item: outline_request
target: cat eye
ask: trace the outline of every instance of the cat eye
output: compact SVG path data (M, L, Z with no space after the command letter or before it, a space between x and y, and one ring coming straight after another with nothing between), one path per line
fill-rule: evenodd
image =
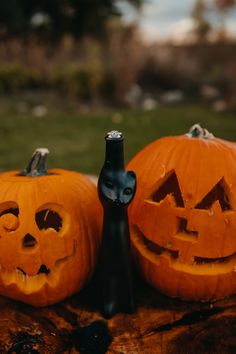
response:
M112 181L107 179L108 180L104 180L106 181L104 182L106 187L111 189L112 187L113 189L113 185Z
M131 195L133 191L132 189L133 188L127 187L125 188L123 193L126 195Z

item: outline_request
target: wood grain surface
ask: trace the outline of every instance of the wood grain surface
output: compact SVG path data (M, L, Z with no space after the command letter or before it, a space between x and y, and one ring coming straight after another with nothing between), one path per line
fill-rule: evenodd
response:
M21 353L36 354L53 353L57 354L64 353L80 353L91 354L95 353L126 354L138 353L143 354L155 353L172 354L217 353L221 354L228 353L236 353L236 296L213 303L191 303L169 298L152 289L141 280L137 278L136 283L138 309L133 315L118 314L109 320L103 319L98 310L98 294L96 282L92 281L88 287L80 293L61 303L45 308L38 309L1 297L0 302L0 353ZM78 330L98 320L105 324L110 334L110 345L106 350L101 348L104 338L97 338L108 334L102 331L92 339L93 343L86 344L81 350L80 340L84 341Z

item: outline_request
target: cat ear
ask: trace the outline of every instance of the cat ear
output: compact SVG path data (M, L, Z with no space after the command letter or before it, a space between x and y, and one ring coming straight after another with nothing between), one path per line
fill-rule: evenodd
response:
M126 172L127 176L127 179L132 186L133 186L134 190L136 189L136 174L132 171L128 171Z
M127 174L129 178L135 180L136 182L136 174L132 171L127 171Z

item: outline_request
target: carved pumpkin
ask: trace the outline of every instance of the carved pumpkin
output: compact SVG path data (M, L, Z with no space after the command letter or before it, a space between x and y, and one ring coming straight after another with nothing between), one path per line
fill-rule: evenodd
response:
M195 124L187 135L162 138L149 145L136 155L127 167L134 170L137 176L137 193L130 210L131 239L138 265L145 279L152 285L166 294L173 297L180 297L184 299L209 300L221 298L236 292L236 146L232 143L214 137L204 129Z
M89 279L94 269L101 231L101 211L95 186L85 177L78 173L60 169L54 169L47 172L45 168L45 161L48 150L39 148L33 156L28 168L22 174L17 171L12 171L1 174L0 181L0 294L37 306L42 306L55 303L81 289Z

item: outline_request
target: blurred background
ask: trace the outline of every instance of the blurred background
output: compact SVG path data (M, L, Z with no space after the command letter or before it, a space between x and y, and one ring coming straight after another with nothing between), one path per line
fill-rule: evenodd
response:
M0 3L0 170L25 167L34 149L43 146L50 148L49 167L58 167L78 170L88 173L98 174L103 161L104 151L104 137L106 132L115 129L125 133L126 162L145 145L160 136L186 133L193 123L200 123L217 136L236 141L236 0L72 0L7 0Z

